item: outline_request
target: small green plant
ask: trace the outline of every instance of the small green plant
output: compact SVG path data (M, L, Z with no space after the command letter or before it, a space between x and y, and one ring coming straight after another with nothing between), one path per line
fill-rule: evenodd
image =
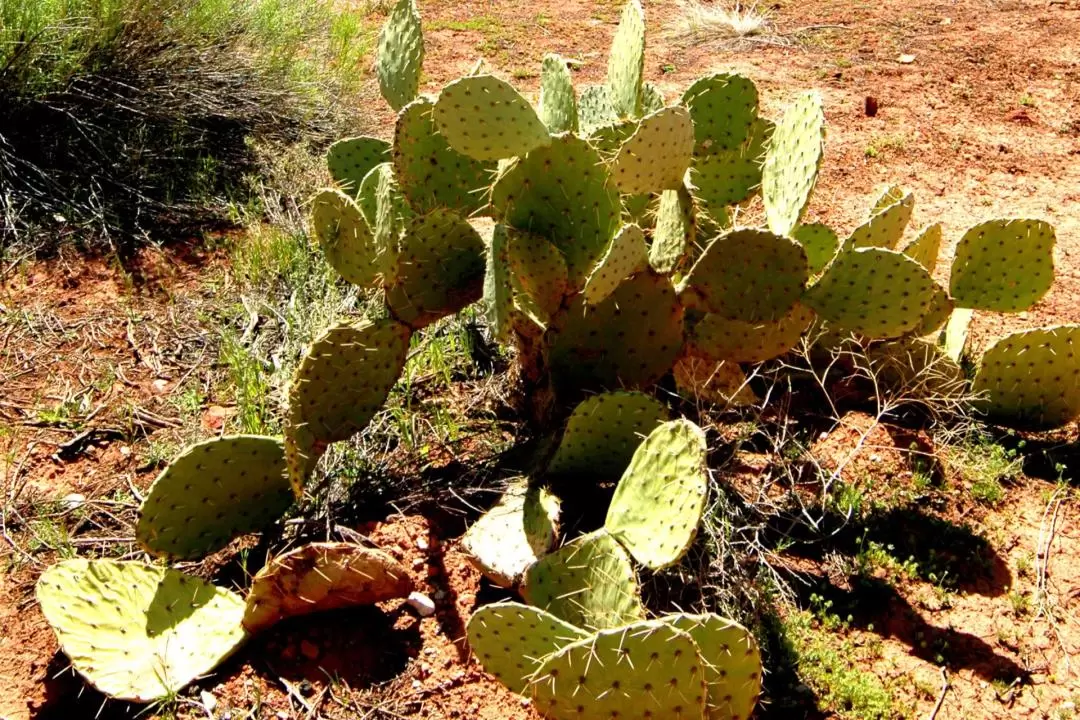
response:
M984 433L976 432L958 445L948 449L947 457L965 481L969 484L972 497L978 501L990 505L995 505L1001 502L1005 496L1004 482L1011 480L1021 473L1022 461L1016 448L1008 449L997 443Z
M1015 616L1020 617L1028 615L1031 610L1031 597L1016 590L1011 590L1007 597L1012 611Z
M1034 107L1036 103L1034 97L1029 93L1025 93L1020 96L1019 101L1019 105L1026 107Z

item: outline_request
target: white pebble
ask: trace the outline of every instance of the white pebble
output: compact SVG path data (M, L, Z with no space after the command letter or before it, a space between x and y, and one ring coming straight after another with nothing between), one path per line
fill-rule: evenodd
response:
M86 500L85 496L79 493L73 493L64 497L62 501L63 505L69 510L73 510L78 508L85 504Z
M434 601L426 595L422 593L413 591L407 599L407 603L422 617L429 617L434 614L436 610Z

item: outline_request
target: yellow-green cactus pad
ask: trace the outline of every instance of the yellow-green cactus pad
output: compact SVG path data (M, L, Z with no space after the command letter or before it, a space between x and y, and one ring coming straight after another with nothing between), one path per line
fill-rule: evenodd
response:
M576 96L566 59L556 54L546 54L542 62L539 104L539 115L550 133L573 132L578 131L578 112Z
M682 102L691 113L695 130L695 156L702 156L721 151L735 151L743 147L757 118L758 102L757 88L751 80L743 76L725 73L719 73L696 80L683 94Z
M332 144L327 153L327 165L332 178L345 190L351 194L357 193L368 172L377 165L390 160L390 145L387 141L372 137L363 136L340 140Z
M551 316L559 309L568 290L568 273L566 261L558 248L544 237L530 233L510 229L509 234L508 259L510 270L521 291L528 295L535 304L540 307L547 316Z
M694 241L693 199L684 185L676 190L664 190L661 195L652 242L649 251L649 263L654 270L661 274L670 274L680 266L687 255Z
M374 280L379 270L376 262L377 250L372 232L358 206L351 198L337 190L323 190L312 201L312 228L327 261L346 281L361 287L366 287Z
M390 13L380 33L376 64L376 71L381 92L387 103L396 111L413 101L417 96L425 51L421 22L415 0L399 0Z
M663 93L656 85L650 82L646 82L642 87L641 111L645 115L656 112L665 107L666 103Z
M643 230L635 224L628 224L623 226L612 240L607 250L588 278L582 293L585 302L590 305L596 305L604 300L628 277L644 270L648 265L648 250Z
M239 595L178 571L137 562L72 559L53 565L40 576L35 592L42 611L76 670L95 688L114 699L138 702L149 702L172 696L194 680L207 674L234 652L248 637L241 623L245 603Z
M941 332L942 343L947 356L958 363L966 353L970 326L975 312L969 308L955 307L948 317L945 329Z
M943 238L941 223L934 223L923 229L918 236L903 249L903 253L922 265L928 272L932 273L936 267L939 253Z
M621 192L628 194L655 192L677 189L682 186L685 173L689 166L694 146L694 127L689 111L681 107L671 107L662 109L642 119L633 135L623 143L614 161L613 176Z
M242 435L222 437L191 446L173 460L154 482L140 507L136 536L143 547L151 553L175 559L197 559L224 547L235 537L261 530L280 518L293 503L294 498L287 478L283 446L279 438Z
M727 360L733 363L752 363L765 361L782 356L798 345L803 333L810 325L814 317L813 311L797 302L784 317L774 322L749 323L738 320L732 320L713 313L708 313L692 326L688 334L688 349L692 355L715 361Z
M443 89L435 106L434 117L439 130L455 150L480 161L489 161L525 155L535 148L550 144L551 137L546 127L529 103L508 83L491 75L477 75L458 79Z
M738 364L731 361L715 361L689 355L679 359L673 369L673 373L679 395L699 406L713 406L718 409L747 406L758 403L759 399L747 382L746 376Z
M607 83L611 105L616 115L622 118L640 118L643 84L645 39L645 22L644 11L639 0L628 0L624 7L619 25L613 40L607 70Z
M597 151L602 159L608 163L613 163L617 157L624 143L632 137L639 127L639 120L627 119L629 120L618 120L596 128L588 138L589 142Z
M751 124L746 141L740 146L733 149L717 149L705 154L695 156L690 171L690 181L695 195L704 205L708 211L718 217L723 217L729 206L743 203L756 195L760 187L762 179L762 164L766 147L773 131L773 125L769 121L759 118Z
M598 128L619 122L619 116L615 111L610 91L607 85L594 85L585 87L580 95L578 106L580 131L586 136L590 136Z
M769 230L779 235L788 235L801 220L815 186L823 155L825 130L822 98L817 92L808 92L799 96L788 108L773 132L763 167L762 190Z
M891 206L904 199L906 194L903 188L897 185L891 185L880 190L878 198L875 201L870 211L871 216L876 215Z
M635 452L616 489L606 517L605 529L625 546L637 561L653 570L662 569L678 562L689 549L697 535L708 493L708 478L705 465L706 443L704 432L689 420L680 419L665 423L653 430Z
M840 244L838 236L834 230L822 223L811 223L813 224L798 225L792 233L792 237L802 245L807 255L809 270L811 275L816 275L820 273L831 263L839 248Z
M867 222L855 229L845 242L845 249L875 247L894 249L902 238L912 215L914 204L914 195L908 192L895 202L877 211Z
M1020 312L1028 309L1042 298L1053 284L1055 231L1051 225L1043 221L1022 219L1001 219L983 223L968 230L961 239L956 249L950 277L950 293L958 307L1004 312Z
M513 311L513 297L508 256L509 235L505 225L497 224L493 230L492 237L486 246L485 259L486 263L483 290L483 296L488 321L497 338L501 340L508 338L511 327L511 315Z

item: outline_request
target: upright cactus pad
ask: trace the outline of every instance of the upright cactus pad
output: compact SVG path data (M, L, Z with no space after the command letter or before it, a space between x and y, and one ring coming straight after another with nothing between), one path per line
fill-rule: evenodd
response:
M962 357L966 355L970 326L975 312L969 308L955 307L949 315L944 329L941 334L942 343L946 355L954 361L959 363Z
M580 403L571 414L557 450L548 467L548 473L552 475L586 476L609 480L619 478L626 469L640 442L667 418L667 412L660 402L648 395L636 392L617 391L595 395Z
M630 559L623 547L607 533L600 531L576 539L554 552L544 556L527 570L522 593L528 603L538 607L575 626L592 630L615 627L642 619L646 611L641 604L636 575Z
M396 279L394 285L387 289L387 303L395 316L415 329L457 312L482 297L485 266L483 242L475 229L461 216L450 210L435 210L413 219L399 242Z
M497 163L475 160L451 148L444 136L436 131L433 115L434 104L428 98L419 98L400 113L396 123L393 155L394 169L400 188L417 213L444 207L457 210L464 215L471 215L487 203L486 195L497 168Z
M903 200L907 194L902 187L895 185L890 185L881 190L871 209L871 216L878 214L893 205Z
M646 115L656 112L665 107L666 103L663 93L656 85L650 82L646 82L642 87L641 112Z
M807 255L810 275L816 275L822 272L831 262L839 249L840 243L836 232L826 225L821 223L813 223L804 225L800 224L792 231L792 237L802 245Z
M556 720L610 720L614 718L645 718L671 720L703 718L706 710L706 671L696 644L689 634L659 621L642 621L625 627L602 631L593 636L568 645L545 659L535 674L531 689L536 707L546 717Z
M379 172L375 193L376 207L374 230L374 239L376 256L375 265L381 279L382 287L392 286L397 280L399 265L398 244L405 227L414 220L415 213L406 200L394 176L393 171L384 164L371 172Z
M934 294L926 313L915 328L910 333L917 337L925 336L938 332L948 320L955 308L954 303L945 289L935 283Z
M747 377L738 364L731 361L715 361L691 355L687 355L679 359L673 369L673 374L679 396L698 405L708 405L720 409L753 405L759 401L752 388L747 385Z
M567 264L560 251L544 237L530 233L511 230L508 251L508 260L511 273L521 289L525 293L549 316L555 313L561 305L568 288L568 275Z
M753 323L777 321L787 314L801 295L809 274L806 255L801 245L789 238L756 229L737 229L718 238L709 245L691 270L686 280L684 292L707 310L728 318Z
M611 92L607 85L595 85L585 87L581 93L578 105L580 131L586 136L590 135L598 128L616 123L620 119L614 108Z
M704 720L749 720L761 693L762 669L760 651L752 632L733 621L711 613L700 615L675 614L659 618L661 622L689 634L698 648L704 664L708 698Z
M322 542L305 545L274 558L255 575L246 602L243 625L251 634L263 631L289 617L380 602L408 596L415 587L405 568L385 552L349 543Z
M872 339L885 339L899 336L916 327L928 310L935 293L935 284L924 267L901 253L881 248L862 248L842 253L817 283L808 290L803 301L824 319L838 328L858 333Z
M281 517L294 501L286 473L282 442L276 438L256 436L226 436L197 444L184 451L158 476L141 504L136 536L142 546L151 553L175 559L197 559L224 547L235 537L263 529Z
M577 100L566 59L556 54L548 54L543 59L541 72L539 106L539 116L550 133L577 132L579 124Z
M387 103L396 111L413 101L417 96L425 51L420 17L414 0L399 0L391 12L380 33L376 65L376 71L381 92Z
M690 172L690 180L696 195L714 216L722 218L728 206L745 202L756 194L762 182L762 163L765 146L771 136L772 124L760 118L751 124L748 137L742 146L730 150L720 149L695 157Z
M581 294L573 298L550 339L549 362L556 391L575 394L585 390L646 387L656 382L670 369L683 343L683 309L669 280L649 272L642 272L624 282L604 301L592 307L587 306Z
M54 564L41 575L36 587L36 597L61 646L75 667L95 688L114 699L147 703L170 696L225 661L248 637L241 624L245 603L240 596L178 571L137 562L73 559Z
M682 102L691 113L695 130L695 156L702 156L721 151L735 151L743 147L757 118L758 102L758 92L753 82L744 76L725 73L719 73L696 80L682 95Z
M546 490L538 487L531 487L525 478L509 485L498 502L481 516L467 531L461 540L461 546L469 560L491 581L501 587L513 587L518 583L527 567L552 548L557 538L560 505L558 499Z
M679 562L696 537L708 494L708 479L705 466L706 444L704 432L690 421L682 419L665 423L653 430L635 452L615 491L605 522L605 529L625 546L637 561L655 571Z
M470 618L467 627L467 637L473 653L487 672L495 677L511 691L521 694L526 693L533 675L544 659L571 643L586 639L589 634L538 608L513 602L501 602L480 607Z
M624 7L619 25L613 40L607 70L607 80L612 108L617 116L623 118L640 118L642 95L645 45L646 41L644 11L639 0L628 0Z
M965 232L956 249L950 277L950 293L958 307L1004 312L1020 312L1028 309L1042 298L1052 285L1054 277L1053 251L1056 238L1054 228L1044 221L1020 219L1001 219L982 223Z
M358 187L355 201L372 232L377 221L378 205L378 188L383 175L388 175L392 180L393 174L393 164L389 162L383 162L370 169Z
M1064 425L1080 416L1080 325L1074 324L1017 332L1000 339L984 354L972 386L973 392L984 396L979 408L995 421L1020 428L1047 429Z
M680 106L662 109L642 119L633 135L622 145L614 162L613 176L620 190L628 194L655 192L677 189L682 186L684 176L689 166L694 146L694 126L689 112Z
M329 444L347 439L364 428L382 406L404 367L411 331L406 325L390 319L379 319L361 323L345 322L332 327L315 341L295 372L290 393L285 443L287 464L294 491L299 495L315 462Z
M486 262L483 291L483 296L488 322L497 338L503 340L508 339L511 326L511 314L513 310L513 298L508 255L509 233L505 226L499 224L494 227L491 239L486 248L485 257Z
M798 345L803 333L810 325L814 317L814 312L797 302L790 311L778 321L753 323L729 319L713 313L707 314L694 324L688 335L688 344L691 354L716 361L727 360L733 363L748 363L761 362L782 356Z
M663 274L669 274L676 270L686 256L693 242L694 236L693 199L684 187L677 190L666 190L661 194L652 243L649 250L649 263L656 272Z
M337 190L323 190L312 200L312 230L319 243L327 262L348 282L363 287L369 285L378 273L376 262L376 248L373 235L359 207L345 194Z
M493 187L492 203L504 222L512 227L547 237L563 254L567 261L570 290L582 288L588 274L603 254L619 226L621 210L618 192L598 154L587 142L572 135L556 137L550 146L536 149L509 168Z
M327 153L327 163L329 171L334 181L350 194L356 194L369 171L376 166L390 159L390 145L386 140L364 136L341 140L331 145Z
M509 83L490 75L478 75L461 78L449 84L443 89L435 106L434 117L439 130L455 150L479 161L491 161L525 155L533 149L550 144L551 137L547 129L530 104Z
M935 270L943 238L941 223L934 223L923 229L918 236L903 249L903 253L917 262L931 273Z
M912 193L907 193L898 200L876 211L868 221L854 230L844 244L845 249L875 247L894 249L899 244L910 220L914 205L914 197Z
M801 220L815 185L823 156L824 134L824 116L822 99L817 92L807 92L798 97L787 110L775 129L767 152L763 169L762 190L769 230L780 235L788 235Z
M598 304L607 298L626 278L643 270L648 266L648 250L643 232L640 227L634 224L628 224L623 226L612 240L607 250L588 277L582 293L585 302L590 305Z

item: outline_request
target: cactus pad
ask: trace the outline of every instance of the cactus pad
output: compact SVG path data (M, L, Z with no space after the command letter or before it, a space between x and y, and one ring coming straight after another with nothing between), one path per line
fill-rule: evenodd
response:
M385 552L350 543L320 542L305 545L274 558L255 575L247 598L243 624L250 633L260 632L289 617L361 605L369 605L392 599L406 597L415 587L405 568Z
M378 272L375 241L367 222L356 203L343 193L336 190L324 190L313 199L312 228L327 261L347 282L363 287L372 282Z
M642 119L633 135L622 146L614 162L613 176L620 190L626 194L657 192L681 187L685 173L689 166L694 146L694 126L689 112L680 106L662 109Z
M733 621L714 614L692 615L677 614L661 617L660 621L689 634L699 649L705 668L708 702L704 716L705 720L749 720L760 696L762 681L762 668L760 651L753 635L744 627Z
M393 166L391 162L384 162L373 167L365 176L358 188L355 201L367 223L373 232L377 221L378 203L378 187L383 176L387 174L392 178L393 172Z
M619 116L615 111L609 88L605 85L592 85L583 89L579 99L578 108L580 129L583 134L590 135L599 127L610 125L619 121Z
M762 190L769 230L780 235L789 234L802 218L817 180L823 156L824 132L824 117L822 99L817 92L807 92L798 97L787 110L775 129L767 152L763 169Z
M939 253L943 238L941 223L934 223L923 229L918 236L903 249L903 253L917 262L931 273L935 270Z
M578 475L613 480L623 475L640 442L667 418L667 411L659 401L642 393L620 391L598 394L580 403L571 414L557 450L548 467L548 473L552 475Z
M498 503L486 511L467 531L461 539L461 546L467 557L487 578L500 587L513 587L518 583L527 567L553 548L557 537L560 506L558 499L546 490L538 487L530 487L526 479L509 484Z
M880 191L880 195L875 201L871 209L871 216L875 215L881 212L904 199L906 194L902 187L895 185L887 187Z
M871 247L893 249L899 244L910 220L914 205L914 197L912 193L907 193L898 200L878 211L865 223L854 230L844 244L845 249Z
M733 150L715 150L710 153L695 157L690 173L690 180L696 195L715 216L726 211L727 206L744 202L755 195L762 182L762 159L765 144L771 132L771 125L766 121L760 119L751 126L749 138L744 145Z
M708 479L705 466L706 444L704 432L690 421L680 419L665 423L654 429L636 450L614 493L605 522L605 529L625 546L637 561L655 571L679 562L696 537L708 493Z
M538 148L512 166L494 185L492 202L506 224L547 237L563 254L567 261L570 290L577 290L583 286L587 275L603 254L619 225L621 210L618 192L596 151L585 141L571 135L556 137L550 146Z
M387 303L395 316L415 329L457 312L482 297L485 263L483 242L475 229L464 218L449 210L434 210L425 215L416 217L406 229L399 243L396 279L394 285L387 289Z
M194 445L175 458L154 482L141 505L136 535L141 545L151 553L177 559L197 559L224 547L235 537L263 529L282 516L294 500L286 475L282 442L275 438L256 436L226 436Z
M954 304L947 291L935 283L934 294L926 313L916 327L912 330L911 334L918 337L924 336L938 332L948 320L954 309Z
M653 384L670 369L683 343L682 321L683 309L669 280L649 272L642 272L624 282L604 301L589 308L580 294L573 298L555 330L549 350L549 362L556 390L574 393L590 389L641 388Z
M652 242L649 252L649 263L655 271L661 274L670 274L680 265L692 244L694 227L693 214L693 199L683 186L676 190L665 190L661 195Z
M616 115L622 118L640 118L643 81L645 43L646 45L644 11L639 0L628 0L624 7L619 24L613 39L607 70L607 85L610 90L611 105Z
M998 341L984 354L972 386L974 393L985 393L985 399L979 408L995 421L1022 428L1047 429L1064 425L1080 416L1080 324L1015 332Z
M352 195L358 192L365 177L372 168L390 159L390 146L387 141L367 136L344 139L332 144L327 153L327 165L333 180Z
M513 692L521 694L526 693L533 674L545 658L569 644L587 638L587 633L538 608L513 602L504 602L485 605L472 614L467 626L467 636L470 647L485 670Z
M556 54L548 54L543 59L541 72L539 106L539 116L550 133L573 132L578 131L578 112L576 96L566 59Z
M390 13L380 33L376 65L376 70L381 92L387 103L396 111L414 100L418 92L425 50L420 17L414 0L399 0Z
M819 223L798 225L792 233L792 237L802 245L807 255L810 275L816 275L822 272L833 259L839 248L840 243L836 232L826 225Z
M612 240L607 250L588 278L582 293L586 304L597 305L608 297L624 279L645 269L648 265L648 250L643 232L639 226L632 224L623 226Z
M935 284L925 269L915 261L900 253L882 248L862 248L842 253L816 284L807 291L803 301L825 320L838 328L858 333L872 339L884 339L896 337L916 327L927 311L934 296Z
M486 248L486 264L483 291L483 296L488 321L496 337L504 341L509 335L511 324L511 314L513 310L513 299L508 256L509 235L506 226L498 224L494 227L491 239Z
M1053 227L1044 221L1015 219L981 223L967 231L956 248L950 279L950 293L958 307L1005 312L1020 312L1028 309L1044 296L1053 282L1055 233Z
M654 84L650 82L645 82L642 88L641 110L643 114L649 114L654 113L665 107L666 102L662 91Z
M147 703L172 695L191 682L213 670L248 638L241 624L244 608L242 597L178 571L137 562L73 559L54 564L41 575L36 587L36 597L61 646L75 667L95 688L115 699Z
M966 354L970 325L974 315L974 311L970 309L957 307L950 313L945 327L941 334L941 338L944 350L947 356L956 362L960 362L961 358Z
M758 101L757 88L751 80L739 75L719 73L696 80L683 94L682 102L691 113L695 130L695 156L702 156L721 151L737 151L743 146L757 117Z
M535 148L550 144L552 136L529 103L509 83L490 75L478 75L461 78L449 84L443 89L435 106L434 117L439 130L455 150L477 160L484 161L523 156Z
M738 365L731 361L714 361L690 355L680 359L673 368L673 374L679 395L700 405L710 405L722 408L755 405L759 399L747 383L746 375Z
M445 137L436 131L433 115L433 102L426 98L419 98L399 113L395 128L393 159L396 177L401 190L418 213L441 207L455 209L467 216L484 206L487 201L486 192L495 174L497 164L493 162L481 162L464 155L451 148Z
M787 314L801 295L809 274L805 251L799 243L785 237L758 229L738 229L719 237L710 244L690 271L685 283L686 289L708 310L728 318L753 323L777 321Z
M632 137L639 127L639 120L617 120L612 123L597 127L589 137L589 143L594 147L605 162L612 163L618 155L624 143Z
M548 316L554 314L561 305L568 288L568 276L567 265L560 251L544 237L530 233L512 230L509 234L508 260L511 273L521 290Z
M534 677L531 690L537 709L546 717L556 720L610 720L614 718L638 718L659 720L702 719L706 706L706 672L696 644L689 634L658 621L642 621L626 627L602 631L591 637L568 645L544 660Z
M578 538L559 549L540 558L526 573L523 594L528 603L538 607L575 626L592 630L614 627L642 619L646 610L641 604L636 575L629 556L618 541L602 530Z
M810 325L814 317L814 312L797 302L784 317L774 322L750 323L729 319L713 313L707 314L694 324L688 335L688 344L691 354L716 361L728 360L734 363L752 363L765 361L782 356L798 345L803 333Z

